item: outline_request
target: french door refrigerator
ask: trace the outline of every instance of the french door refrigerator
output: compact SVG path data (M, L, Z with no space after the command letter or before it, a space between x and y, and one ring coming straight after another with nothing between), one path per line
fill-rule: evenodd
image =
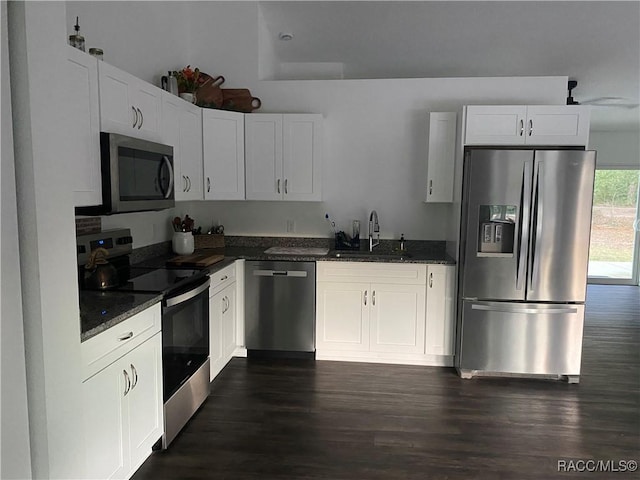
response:
M469 149L465 153L460 250L458 333L456 364L460 376L468 378L478 374L549 375L577 383L580 372L592 200L596 152L580 150L552 150Z

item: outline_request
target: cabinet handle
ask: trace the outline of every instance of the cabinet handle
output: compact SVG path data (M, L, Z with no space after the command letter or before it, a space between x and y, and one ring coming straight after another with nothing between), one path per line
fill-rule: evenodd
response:
M127 340L133 337L134 333L131 331L126 334L119 337L118 338L119 341L122 341Z
M372 305L375 306L376 302L375 304L376 293L375 291L376 290L372 291Z
M433 286L433 273L430 273L429 278L429 287L432 288Z
M284 182L284 193L287 194L288 194L288 179L285 179Z
M280 194L281 192L280 188L280 184L281 180L279 178L277 181L277 193Z
M132 128L135 128L138 122L138 114L135 107L132 106L133 114L133 121Z
M210 192L211 186L211 184L210 177L207 177L207 192Z
M131 369L133 378L133 383L131 387L131 389L135 388L137 384L138 380L138 376L137 371L134 365L132 364L130 364Z
M533 130L533 123L532 119L529 119L529 136L532 136Z
M144 118L142 113L140 109L138 107L137 110L139 114L140 118L140 122L138 126L138 128L139 130L142 126L144 122Z
M229 276L225 275L219 279L221 280L219 281L223 281L227 279L228 277Z
M432 193L432 187L433 181L431 180L429 180L429 195L433 194Z
M191 189L191 181L189 176L185 177L187 178L187 191L188 193Z
M186 192L186 176L182 175L183 181L183 192Z
M123 373L125 378L126 385L125 383L125 390L123 396L126 396L129 392L131 388L131 381L127 371L123 369Z
M522 119L520 119L520 136L523 136L524 132L524 120Z
M364 295L364 304L366 307L367 303L367 290L365 290Z

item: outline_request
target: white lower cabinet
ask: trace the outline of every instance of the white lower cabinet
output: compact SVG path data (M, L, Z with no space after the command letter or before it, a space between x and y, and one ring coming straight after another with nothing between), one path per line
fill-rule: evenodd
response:
M452 365L453 325L453 266L438 265L352 262L317 262L316 331L316 359L326 359L433 365Z
M425 353L435 355L454 355L454 332L455 324L454 319L455 297L455 267L447 265L429 265L427 272L426 322L426 336Z
M163 434L162 367L162 345L161 332L157 332L136 346L112 363L84 381L83 386L84 419L86 448L86 478L115 479L129 479L150 454L153 446Z
M232 264L217 272L211 276L211 283L209 288L210 342L210 380L212 381L220 372L232 357L236 348L236 286L235 265Z

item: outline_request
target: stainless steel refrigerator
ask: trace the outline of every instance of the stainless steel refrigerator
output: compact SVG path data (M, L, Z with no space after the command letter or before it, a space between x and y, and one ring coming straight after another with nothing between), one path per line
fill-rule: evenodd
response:
M465 152L460 249L459 291L456 356L456 366L463 379L479 374L542 375L565 377L571 382L578 382L580 371L591 215L596 152L580 150L470 149Z

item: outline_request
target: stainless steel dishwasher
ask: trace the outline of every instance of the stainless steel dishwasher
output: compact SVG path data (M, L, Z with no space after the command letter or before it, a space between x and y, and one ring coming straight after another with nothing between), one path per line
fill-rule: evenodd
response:
M316 267L315 262L281 261L245 261L245 343L250 356L263 355L273 355L315 358L315 301Z

